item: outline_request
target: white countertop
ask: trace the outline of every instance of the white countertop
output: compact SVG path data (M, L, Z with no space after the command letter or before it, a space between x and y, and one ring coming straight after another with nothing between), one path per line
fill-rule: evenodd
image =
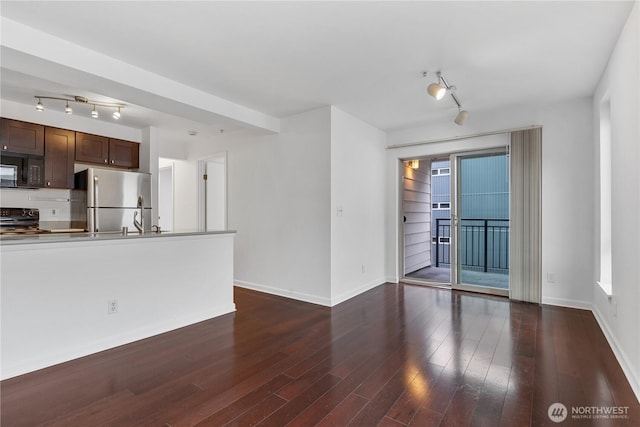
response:
M208 235L223 234L236 234L235 230L206 231L188 230L177 231L145 232L143 235L136 232L130 232L125 235L121 232L100 232L96 233L86 232L64 233L22 234L10 234L0 236L0 246L11 245L53 243L92 241L126 240L133 239L150 239L167 237Z

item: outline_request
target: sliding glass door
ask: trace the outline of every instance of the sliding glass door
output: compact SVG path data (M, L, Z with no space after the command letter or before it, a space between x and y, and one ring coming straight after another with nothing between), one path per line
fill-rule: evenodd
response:
M456 154L451 156L452 175L450 192L454 195L451 199L451 282L453 288L481 292L508 295L509 283L509 195L509 156L505 149L473 153Z

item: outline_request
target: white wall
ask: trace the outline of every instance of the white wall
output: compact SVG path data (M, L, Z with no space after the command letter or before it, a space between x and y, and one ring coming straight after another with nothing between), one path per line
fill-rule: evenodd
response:
M640 221L640 167L640 77L640 6L636 3L622 32L593 97L594 135L592 150L593 156L592 167L594 171L590 185L595 188L596 198L591 208L595 213L595 222L590 232L595 236L592 255L595 267L591 273L588 284L592 286L594 295L594 312L636 393L640 400ZM599 127L600 102L605 95L610 95L611 107L611 172L612 190L611 194L612 254L612 299L608 298L595 282L599 277L599 195Z
M193 144L189 151L189 160L203 159L222 151L228 151L228 228L238 231L235 247L235 280L238 285L319 304L330 305L330 276L331 256L329 207L331 202L330 173L330 107L325 107L283 119L280 134L261 135L254 132L236 132L216 138L203 144Z
M386 157L385 149L386 139L385 133L358 119L334 107L331 107L331 203L330 207L331 227L331 306L385 282L385 209L386 197L385 193Z
M15 188L17 189L0 188L0 206L5 207L9 207L39 209L40 221L40 228L45 228L42 222L68 222L71 220L70 195L71 191L62 189L40 189L36 190ZM68 228L70 224L65 225L56 228Z
M496 111L472 112L463 129L447 121L428 126L389 133L389 144L396 144L425 141L434 139L535 125L543 125L542 217L542 294L544 303L591 309L592 293L592 272L584 265L592 262L593 232L593 164L591 99L583 98L545 106L514 106ZM503 134L487 137L429 144L398 149L389 149L388 154L388 190L387 265L388 281L398 281L398 230L399 158L408 158L508 144L508 137ZM555 275L555 284L546 283L547 273Z

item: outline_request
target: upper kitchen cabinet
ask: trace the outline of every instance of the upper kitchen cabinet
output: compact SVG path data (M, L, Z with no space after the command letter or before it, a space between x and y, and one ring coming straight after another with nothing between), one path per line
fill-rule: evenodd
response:
M45 188L74 188L74 167L76 143L76 133L72 131L47 127L45 130Z
M0 129L2 152L9 152L33 155L44 155L44 126L36 124L1 118L1 131Z
M91 163L133 169L139 168L139 144L134 142L127 141L76 132L76 145L75 158L77 162Z
M139 168L139 143L115 139L109 139L109 164L113 166L124 167L131 169L135 169Z
M76 132L75 161L82 162L109 165L109 138L106 137Z

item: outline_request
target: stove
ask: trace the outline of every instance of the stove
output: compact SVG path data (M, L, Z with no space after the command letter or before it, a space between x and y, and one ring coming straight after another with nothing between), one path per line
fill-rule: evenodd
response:
M0 234L36 234L42 232L39 229L39 209L21 208L0 208Z

